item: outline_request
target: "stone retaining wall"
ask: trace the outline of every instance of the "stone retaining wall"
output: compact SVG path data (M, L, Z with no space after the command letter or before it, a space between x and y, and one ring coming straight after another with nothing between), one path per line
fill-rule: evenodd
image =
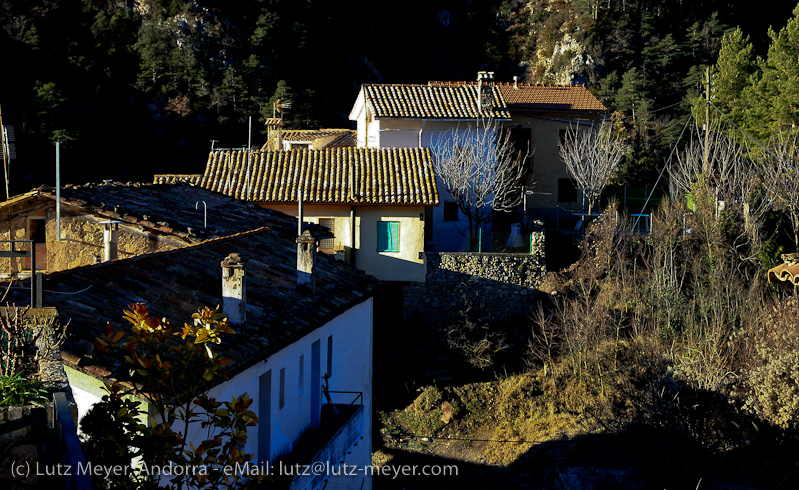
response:
M31 405L0 407L0 488L7 490L45 488L64 485L62 480L55 475L43 476L32 472L23 478L11 470L18 468L51 467L61 462L60 445L60 435L55 425L55 405L51 402L43 406ZM39 378L48 392L66 392L74 420L77 416L77 408L73 400L60 354L60 349L54 343L51 327L33 327L46 330L37 334L37 347L40 353L39 366ZM32 309L28 311L28 316L46 318L57 314L54 309Z
M533 233L532 254L453 252L426 252L426 282L411 285L405 288L403 297L405 316L418 313L431 320L444 324L451 320L464 303L463 294L480 302L497 318L530 312L538 291L537 287L546 272L544 249L544 232Z

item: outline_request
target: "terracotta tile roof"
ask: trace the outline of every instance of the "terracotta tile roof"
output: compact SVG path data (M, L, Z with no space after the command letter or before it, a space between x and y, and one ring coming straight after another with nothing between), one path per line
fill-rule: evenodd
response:
M501 94L505 104L512 113L514 109L521 110L566 111L607 111L606 107L582 85L560 85L496 83L494 85ZM435 87L454 87L467 85L476 87L476 82L466 82L462 81L450 82L441 82L436 81L428 83Z
M283 141L291 141L295 142L306 141L314 142L318 140L328 139L331 140L322 142L324 148L356 147L357 131L346 129L319 129L317 130L283 130L281 136ZM265 147L261 149L269 149Z
M564 110L569 111L595 111L604 112L608 109L592 94L582 85L573 85L561 86L551 85L519 84L515 87L511 84L497 84L497 85L510 109L519 109L556 111Z
M795 285L799 284L799 265L794 265L782 264L774 268L769 269L767 274L769 282L781 281L785 282L789 282Z
M498 90L493 89L494 110L488 111L481 110L477 102L477 84L464 84L449 85L369 84L363 86L365 99L375 119L388 118L435 119L475 119L486 117L505 119L510 117L504 102Z
M221 303L221 261L232 253L239 253L246 261L247 323L219 347L222 352L234 360L233 370L240 370L278 349L288 341L319 327L370 296L376 285L376 279L351 269L343 262L322 254L317 256L315 268L317 279L315 292L296 288L296 221L287 217L274 227L266 227L173 250L149 254L47 274L43 284L45 306L57 308L62 320L70 320L67 339L62 349L78 359L89 352L94 339L108 321L123 327L122 312L133 302L146 302L151 314L169 319L175 325L190 320L190 315L203 306L214 307ZM27 304L28 291L15 290L17 303Z
M263 226L273 225L283 219L282 214L202 188L183 183L173 184L141 184L103 183L74 186L67 186L61 189L61 205L81 213L93 215L103 219L114 220L181 237L190 242L198 242L210 237L230 235ZM0 208L15 209L25 205L25 201L55 201L56 196L54 188L43 187L1 203ZM205 218L208 226L204 227Z
M799 285L799 253L790 253L788 254L782 254L781 257L784 261L784 263L767 271L767 275L769 282L781 281L792 283L794 286Z
M303 201L309 203L438 205L438 193L433 172L431 150L424 148L378 149L354 148L339 148L335 149L282 151L261 150L253 151L248 164L248 151L241 149L211 151L201 183L203 187L249 201L283 203L298 202L299 191L303 191ZM248 172L251 177L248 185Z

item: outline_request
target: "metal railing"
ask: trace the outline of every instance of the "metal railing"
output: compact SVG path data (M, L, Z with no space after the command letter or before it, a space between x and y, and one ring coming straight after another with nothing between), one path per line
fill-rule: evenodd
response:
M80 445L75 424L66 394L62 392L57 392L53 395L54 411L54 425L59 437L61 457L61 463L71 469L68 476L64 476L64 490L94 490L88 472L79 470L88 466Z
M356 405L363 406L363 392L351 391L333 391L331 390L327 392L332 395L335 394L345 394L356 395L353 400L349 403L341 403L337 405L347 405L352 406ZM332 396L331 399L332 401Z

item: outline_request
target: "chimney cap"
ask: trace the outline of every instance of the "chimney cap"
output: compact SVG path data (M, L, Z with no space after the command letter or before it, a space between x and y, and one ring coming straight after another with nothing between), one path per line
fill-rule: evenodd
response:
M309 229L305 229L302 234L303 235L298 236L296 240L297 243L309 243L314 242L316 241L316 237L314 237Z
M221 267L234 267L243 265L245 259L238 253L230 253L221 263Z

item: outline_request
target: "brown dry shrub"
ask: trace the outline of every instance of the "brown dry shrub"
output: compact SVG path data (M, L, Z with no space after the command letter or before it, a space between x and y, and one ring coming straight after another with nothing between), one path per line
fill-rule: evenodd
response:
M744 372L744 379L737 394L743 398L745 408L768 422L785 429L799 429L799 302L794 297L777 303L765 317L762 322L751 329L738 335L738 339L751 354L749 365Z

